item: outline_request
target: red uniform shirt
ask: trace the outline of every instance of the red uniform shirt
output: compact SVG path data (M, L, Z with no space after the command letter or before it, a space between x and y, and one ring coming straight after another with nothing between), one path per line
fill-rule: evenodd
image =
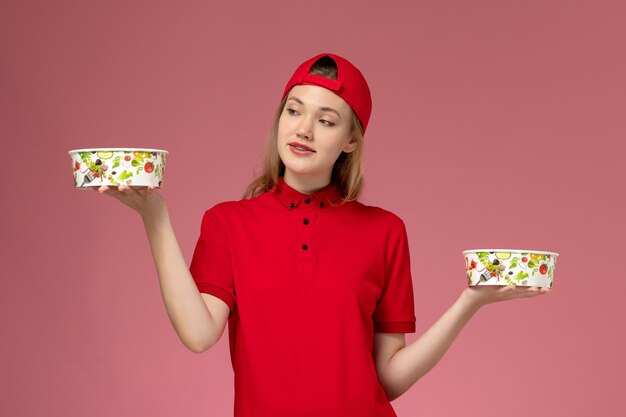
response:
M282 177L272 190L251 199L218 203L203 214L200 233L189 269L199 290L222 299L232 309L228 322L230 351L235 383L234 417L391 417L396 415L378 379L373 357L374 332L406 333L415 331L414 303L407 237L404 222L392 212L355 201L339 206L337 187L333 184L310 195L303 194L287 185Z

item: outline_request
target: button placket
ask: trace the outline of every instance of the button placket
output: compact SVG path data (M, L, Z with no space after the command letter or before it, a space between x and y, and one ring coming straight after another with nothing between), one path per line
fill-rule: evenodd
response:
M313 275L313 263L315 247L314 248L313 235L315 221L319 211L319 207L317 203L313 203L312 198L306 198L298 208L295 213L298 218L297 231L298 229L296 245L298 253L296 263L297 279L303 283L307 283Z

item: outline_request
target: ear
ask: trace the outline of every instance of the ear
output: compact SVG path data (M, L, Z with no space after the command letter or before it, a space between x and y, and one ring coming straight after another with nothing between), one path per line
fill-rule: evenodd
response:
M350 153L354 151L355 150L357 146L357 142L355 138L353 137L352 136L349 142L342 150L342 151L346 153Z

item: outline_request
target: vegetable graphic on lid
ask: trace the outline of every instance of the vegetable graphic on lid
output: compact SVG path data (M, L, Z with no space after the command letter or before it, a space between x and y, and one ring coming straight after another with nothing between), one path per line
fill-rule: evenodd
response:
M97 151L97 156L101 159L111 159L113 156L113 152L109 151L99 151L98 153Z

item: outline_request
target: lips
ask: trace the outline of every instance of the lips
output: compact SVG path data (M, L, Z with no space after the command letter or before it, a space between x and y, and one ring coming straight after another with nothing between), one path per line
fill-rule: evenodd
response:
M296 147L296 146L312 152L316 152L314 150L307 146L303 144L296 142L292 142L288 144L290 145L288 146Z

